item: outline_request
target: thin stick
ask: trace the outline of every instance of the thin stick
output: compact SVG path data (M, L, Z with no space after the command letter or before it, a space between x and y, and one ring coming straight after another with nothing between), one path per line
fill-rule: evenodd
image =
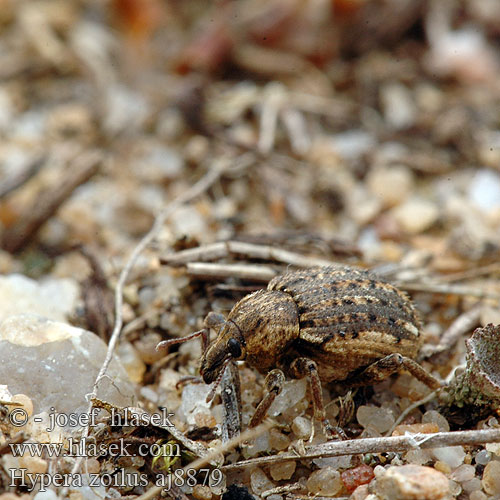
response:
M211 462L222 454L233 449L240 444L248 440L253 439L264 433L266 431L271 427L267 422L255 428L249 429L225 443L217 447L203 457L201 457L183 467L184 472L191 470L196 470ZM164 488L163 486L154 486L145 493L137 498L136 500L151 500L161 493Z
M123 301L123 289L129 274L141 253L159 232L166 221L173 213L176 210L185 203L197 197L209 188L213 183L217 181L222 173L222 168L214 168L210 170L190 188L166 206L158 213L150 230L141 240L133 250L120 274L119 278L115 291L115 323L108 347L106 357L97 376L93 386L92 391L89 397L89 401L97 397L97 391L99 383L104 377L111 361L113 353L119 338L123 323L122 311ZM72 474L76 474L80 468L84 457L79 457L72 469ZM82 437L83 440L89 436L89 427L88 425L83 428ZM90 416L92 409L92 402L90 402L86 412L91 422Z
M408 434L404 436L396 436L356 439L345 441L329 442L315 446L307 447L305 455L297 455L297 453L289 452L278 455L254 458L223 466L221 469L225 472L231 470L240 469L248 467L260 466L288 461L370 453L397 452L404 452L416 447L425 448L435 448L462 445L474 445L495 442L500 442L500 428L495 429L447 432L440 432L432 434Z
M242 256L248 258L274 261L299 267L328 266L339 264L329 260L315 257L307 256L280 248L273 246L256 244L239 241L227 241L225 242L219 242L181 251L176 253L165 255L160 258L161 263L172 265L182 265L190 262L201 261L205 262L215 260L233 255Z
M2 248L11 253L15 253L25 247L46 221L50 219L70 196L77 187L86 182L97 172L103 156L100 152L94 151L76 158L70 168L66 168L62 174L63 178L59 185L55 187L48 187L41 191L32 202L30 206L26 207L15 225L5 230L1 242Z
M9 177L3 181L0 185L0 200L23 185L35 175L40 169L46 160L46 155L35 158L30 164L23 168L21 172L17 173L13 176Z
M451 349L463 335L479 325L480 315L483 303L477 304L454 320L441 337L438 345L425 345L421 350L420 357L423 359L442 353Z
M229 277L258 282L267 283L279 273L272 266L244 264L226 264L206 263L194 262L187 264L187 274L200 279L221 279Z
M413 283L397 282L396 285L403 290L414 292L421 292L434 293L474 297L500 300L500 295L498 294L485 292L483 289L470 287L436 283Z

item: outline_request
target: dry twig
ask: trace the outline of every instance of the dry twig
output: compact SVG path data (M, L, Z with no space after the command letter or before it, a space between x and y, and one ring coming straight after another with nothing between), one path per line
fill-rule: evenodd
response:
M26 246L44 223L52 217L63 203L68 199L76 188L89 180L92 176L96 174L102 159L102 153L95 151L81 156L75 160L74 164L64 170L64 176L60 184L55 187L47 188L40 193L30 206L26 208L16 224L5 231L2 238L1 245L5 250L11 253L17 252Z
M478 326L481 312L482 304L476 304L474 307L462 314L453 322L443 334L438 345L426 345L422 347L420 357L423 359L442 353L451 349L463 335Z
M194 262L187 264L187 274L200 279L215 279L234 278L251 281L267 283L280 272L270 266L246 264L222 264Z
M258 259L278 262L299 267L307 267L336 265L336 263L330 260L307 256L280 248L267 245L260 245L238 241L227 241L202 246L195 248L185 250L172 254L162 256L160 260L162 264L177 265L181 265L197 261L211 261L231 256L245 257L251 259Z
M404 452L416 447L425 448L434 448L463 445L474 445L495 442L500 442L500 428L493 429L449 432L440 432L432 434L409 434L402 436L379 437L330 442L314 446L306 447L306 453L302 455L290 452L270 456L254 458L223 466L221 470L226 471L250 467L259 467L264 465L280 463L285 461L321 458L369 453Z

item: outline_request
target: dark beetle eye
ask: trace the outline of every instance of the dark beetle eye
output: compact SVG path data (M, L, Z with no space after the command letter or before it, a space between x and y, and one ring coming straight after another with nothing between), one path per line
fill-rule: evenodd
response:
M227 347L230 353L233 358L239 358L241 355L241 347L239 342L234 338L230 338L228 342L227 343Z

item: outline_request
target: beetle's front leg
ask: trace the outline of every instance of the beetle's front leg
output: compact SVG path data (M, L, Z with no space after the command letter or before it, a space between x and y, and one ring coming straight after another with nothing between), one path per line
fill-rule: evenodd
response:
M342 429L331 425L326 417L323 400L321 383L316 364L313 360L303 357L294 359L290 365L291 372L295 378L300 378L307 377L310 383L313 401L314 411L314 417L321 422L325 435L330 439L336 436L340 437L342 439L347 439L347 437Z
M255 427L261 423L265 417L269 408L277 396L282 390L285 379L283 372L279 369L273 369L266 377L265 382L266 394L259 404L250 422L249 427Z
M381 381L393 374L403 369L407 370L410 374L433 390L440 388L442 384L419 364L415 361L398 353L393 353L371 364L363 371L359 374L342 382L346 387L352 387L370 385Z

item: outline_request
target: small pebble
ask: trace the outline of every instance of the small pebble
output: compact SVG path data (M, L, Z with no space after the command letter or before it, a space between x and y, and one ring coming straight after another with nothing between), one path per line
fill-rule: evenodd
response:
M383 469L382 473L376 474L376 480L370 484L370 490L379 498L395 500L403 499L408 500L437 500L445 498L450 493L449 481L444 474L430 467L415 465L405 465L401 466L392 466L387 469Z
M424 465L432 460L432 455L430 450L426 449L422 449L416 448L418 449L411 449L404 455L404 459L409 463L417 465Z
M482 480L482 485L485 492L491 495L500 495L500 461L496 461L491 461L486 465L484 470Z
M341 473L341 478L343 483L345 487L349 492L353 492L360 485L369 483L374 477L373 468L365 464L361 464L363 465L346 470Z
M481 491L480 490L476 490L476 491L471 492L469 496L469 500L487 500L487 495Z
M365 428L370 427L378 432L383 433L389 430L394 423L395 420L392 412L384 408L380 408L373 406L363 405L358 408L356 415L359 424Z
M485 465L490 462L491 458L491 454L489 451L485 450L481 450L476 454L475 459L476 463L481 465Z
M290 479L295 471L296 467L296 461L289 461L280 463L270 466L269 472L273 480L277 481Z
M452 480L449 480L449 490L452 496L456 497L457 496L462 492L462 488L460 484Z
M35 500L58 500L58 497L55 491L50 489L46 489L45 491L41 491L36 494L33 498Z
M398 223L405 232L412 234L418 234L428 229L438 220L439 214L439 210L435 203L425 199L415 197L409 199L391 211L392 213Z
M300 401L306 397L307 381L304 377L303 379L293 380L289 380L284 383L282 391L276 398L268 410L268 414L273 417L278 415L295 405Z
M381 93L380 97L385 119L390 126L395 129L404 129L409 127L414 123L416 116L416 107L413 96L408 88L399 83L390 83L385 85L381 89Z
M446 463L453 469L457 468L458 466L462 464L466 455L462 446L452 446L448 447L436 448L432 450L433 454L436 459Z
M313 463L320 468L328 467L332 467L335 469L346 469L351 467L352 457L351 455L343 455L341 456L333 457L319 458L313 459Z
M450 474L452 470L450 466L446 463L442 461L439 460L435 462L434 467L437 470L447 475L449 475Z
M275 484L270 480L268 478L264 472L259 468L255 468L252 472L250 476L250 484L253 492L257 495L259 495L264 492L275 487Z
M311 435L312 429L312 425L310 419L304 417L298 416L293 421L291 426L292 430L297 438L302 439L307 439Z
M365 484L358 486L354 491L349 498L349 500L365 500L370 495L369 492L369 486L366 484Z
M463 464L458 467L451 473L450 478L451 479L460 483L465 483L463 482L469 481L475 477L475 467L471 465Z
M307 488L310 493L322 496L335 496L342 488L343 484L339 472L335 469L331 467L327 467L313 472L309 477L307 481Z
M269 444L271 449L274 449L279 451L287 449L290 444L290 439L285 435L277 429L271 429L269 432Z
M376 197L380 199L384 207L391 207L399 204L406 199L413 188L413 175L411 170L407 166L399 166L381 167L377 167L369 171L367 178L367 183L370 190Z
M438 425L439 431L444 432L448 432L450 429L449 424L446 418L441 414L437 411L433 410L428 410L430 411L425 412L421 419L422 423L434 423Z
M202 485L198 484L194 486L192 496L197 500L211 500L212 498L212 493L209 487Z
M474 491L482 489L481 488L481 481L478 477L474 477L468 481L461 483L462 487L465 492L470 493Z

